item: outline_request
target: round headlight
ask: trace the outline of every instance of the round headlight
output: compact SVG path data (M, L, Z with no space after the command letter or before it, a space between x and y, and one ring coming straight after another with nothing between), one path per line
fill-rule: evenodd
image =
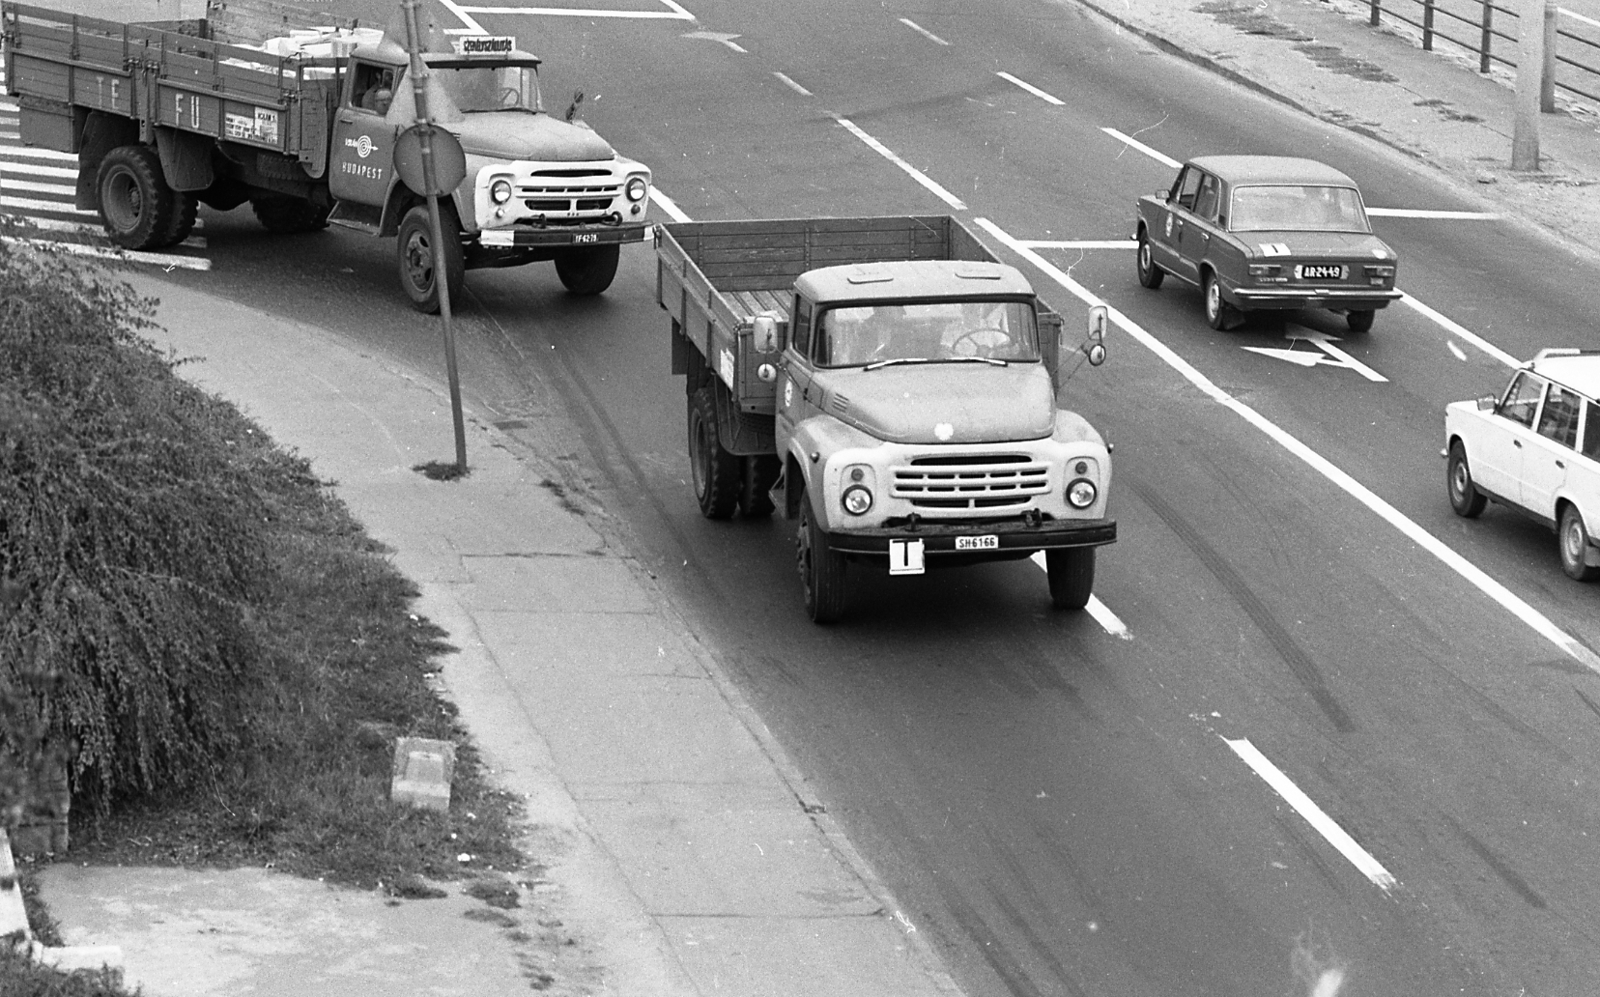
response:
M1093 482L1086 479L1077 479L1070 483L1066 492L1066 497L1069 504L1078 509L1085 509L1093 505L1097 497L1097 489Z
M865 514L873 507L873 494L867 487L860 485L853 485L844 491L841 498L842 506L848 513L858 516Z
M639 176L635 176L628 180L625 189L626 198L633 202L640 202L646 197L648 186L644 178Z
M504 178L498 178L492 182L489 193L494 204L504 204L511 199L513 192L513 187L510 181Z

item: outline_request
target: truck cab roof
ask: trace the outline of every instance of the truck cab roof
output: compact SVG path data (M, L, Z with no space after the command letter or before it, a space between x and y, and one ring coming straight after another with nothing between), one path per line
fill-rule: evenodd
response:
M801 275L796 282L796 290L805 297L818 302L926 299L1004 296L1033 296L1033 287L1015 267L987 261L937 260L915 260L842 265L811 270Z

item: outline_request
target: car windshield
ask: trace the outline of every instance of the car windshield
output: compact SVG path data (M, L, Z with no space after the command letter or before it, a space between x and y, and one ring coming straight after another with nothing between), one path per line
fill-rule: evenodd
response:
M529 66L474 66L457 68L434 66L429 68L459 109L464 113L516 110L538 111L542 109L536 68Z
M862 366L890 361L988 360L1023 362L1039 360L1033 302L1012 300L881 304L837 307L824 311L817 326L816 361L823 366Z
M1229 228L1234 231L1329 231L1369 233L1371 229L1358 193L1354 188L1322 185L1259 185L1235 187L1233 194Z

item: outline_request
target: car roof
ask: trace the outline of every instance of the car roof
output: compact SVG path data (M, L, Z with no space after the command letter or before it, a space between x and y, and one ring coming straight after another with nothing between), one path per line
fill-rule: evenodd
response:
M1600 399L1600 350L1541 350L1535 358L1527 362L1524 367L1592 399Z
M1310 183L1332 185L1357 186L1349 176L1325 164L1307 158L1251 155L1213 155L1193 158L1190 163L1233 185L1256 183Z
M918 260L843 265L816 269L803 274L796 283L796 289L807 297L819 301L865 301L968 296L975 297L1033 295L1033 289L1025 277L1015 268L1004 264L982 261Z

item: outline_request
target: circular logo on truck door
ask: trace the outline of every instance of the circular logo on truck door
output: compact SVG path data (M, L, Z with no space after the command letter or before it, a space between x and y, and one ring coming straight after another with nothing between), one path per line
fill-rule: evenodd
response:
M363 134L356 140L355 149L360 158L367 158L373 150L373 144L370 136Z

